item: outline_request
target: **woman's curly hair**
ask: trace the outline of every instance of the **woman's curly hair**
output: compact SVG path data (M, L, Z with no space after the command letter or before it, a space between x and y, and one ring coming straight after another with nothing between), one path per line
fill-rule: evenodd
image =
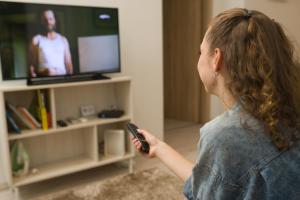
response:
M229 78L227 85L234 97L238 99L243 109L262 122L263 122L267 132L278 149L284 149L290 147L297 138L299 130L299 108L300 100L299 96L300 88L300 78L299 67L296 63L293 46L285 34L281 26L275 21L258 11L250 11L245 9L235 8L221 13L212 20L207 35L207 40L209 44L211 53L216 48L220 48L225 66L227 67Z

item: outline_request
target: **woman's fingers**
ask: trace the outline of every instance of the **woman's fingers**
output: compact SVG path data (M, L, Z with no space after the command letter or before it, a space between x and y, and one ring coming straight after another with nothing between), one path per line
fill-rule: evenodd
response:
M141 146L142 146L140 141L138 139L134 138L133 137L132 141L134 145L136 148L136 149L140 150Z
M141 143L138 143L136 147L139 151L140 150L142 146Z

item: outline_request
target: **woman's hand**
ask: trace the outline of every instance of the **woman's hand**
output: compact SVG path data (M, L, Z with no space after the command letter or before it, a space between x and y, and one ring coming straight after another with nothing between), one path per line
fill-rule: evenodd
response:
M148 132L144 130L138 129L138 132L144 136L146 141L149 143L150 151L149 149L149 154L144 154L150 157L156 157L158 158L171 170L185 182L192 173L192 171L194 164L188 160L184 158L170 146L164 142L158 139L154 136ZM135 138L132 138L133 143L135 146L137 150L141 151L142 143Z
M136 130L142 135L146 138L144 139L149 143L150 151L149 149L149 154L146 154L150 157L155 157L156 155L156 150L161 141L154 136L148 132L144 130L140 129ZM141 151L142 144L141 143L137 138L132 137L132 141L135 146L137 150Z

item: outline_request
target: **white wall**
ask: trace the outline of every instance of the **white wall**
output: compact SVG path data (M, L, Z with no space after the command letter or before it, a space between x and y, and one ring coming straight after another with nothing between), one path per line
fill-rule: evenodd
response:
M119 17L121 56L122 74L132 77L133 81L133 108L134 120L139 126L152 132L160 138L163 138L163 69L162 46L162 0L113 0L109 1L105 0L66 0L62 1L44 0L23 0L23 2L61 3L69 5L85 5L111 7L115 7L119 8ZM3 174L0 166L0 183L3 182ZM25 84L24 81L18 84ZM1 160L2 155L0 155Z
M244 0L213 0L212 3L213 4L212 8L212 12L213 16L215 16L221 12L228 9L238 7L244 7Z
M300 25L299 21L300 15L299 9L300 11L300 1L298 0L263 0L265 1L257 0L244 0L245 2L245 7L249 9L252 9L260 11L264 13L281 24L290 38L294 43L297 47L299 50L300 38Z

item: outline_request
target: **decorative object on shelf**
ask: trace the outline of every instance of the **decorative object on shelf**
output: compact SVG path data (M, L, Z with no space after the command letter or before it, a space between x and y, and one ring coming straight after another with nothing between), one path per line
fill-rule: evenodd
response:
M36 174L40 171L36 168L33 168L31 171L31 174Z
M67 125L78 124L83 122L87 122L88 121L87 118L79 117L81 118L69 117L67 118L65 119L67 120L60 120L66 122Z
M104 154L105 156L114 155L124 156L126 151L125 150L125 131L122 129L108 129L104 131Z
M12 171L14 176L24 176L28 174L29 172L29 167L30 163L29 156L22 142L18 140L18 141L15 142L12 147L11 153Z
M65 127L69 125L63 120L57 120L57 125L61 127Z
M80 110L81 114L82 117L95 116L96 114L96 110L94 105L82 105L84 106L80 106Z

